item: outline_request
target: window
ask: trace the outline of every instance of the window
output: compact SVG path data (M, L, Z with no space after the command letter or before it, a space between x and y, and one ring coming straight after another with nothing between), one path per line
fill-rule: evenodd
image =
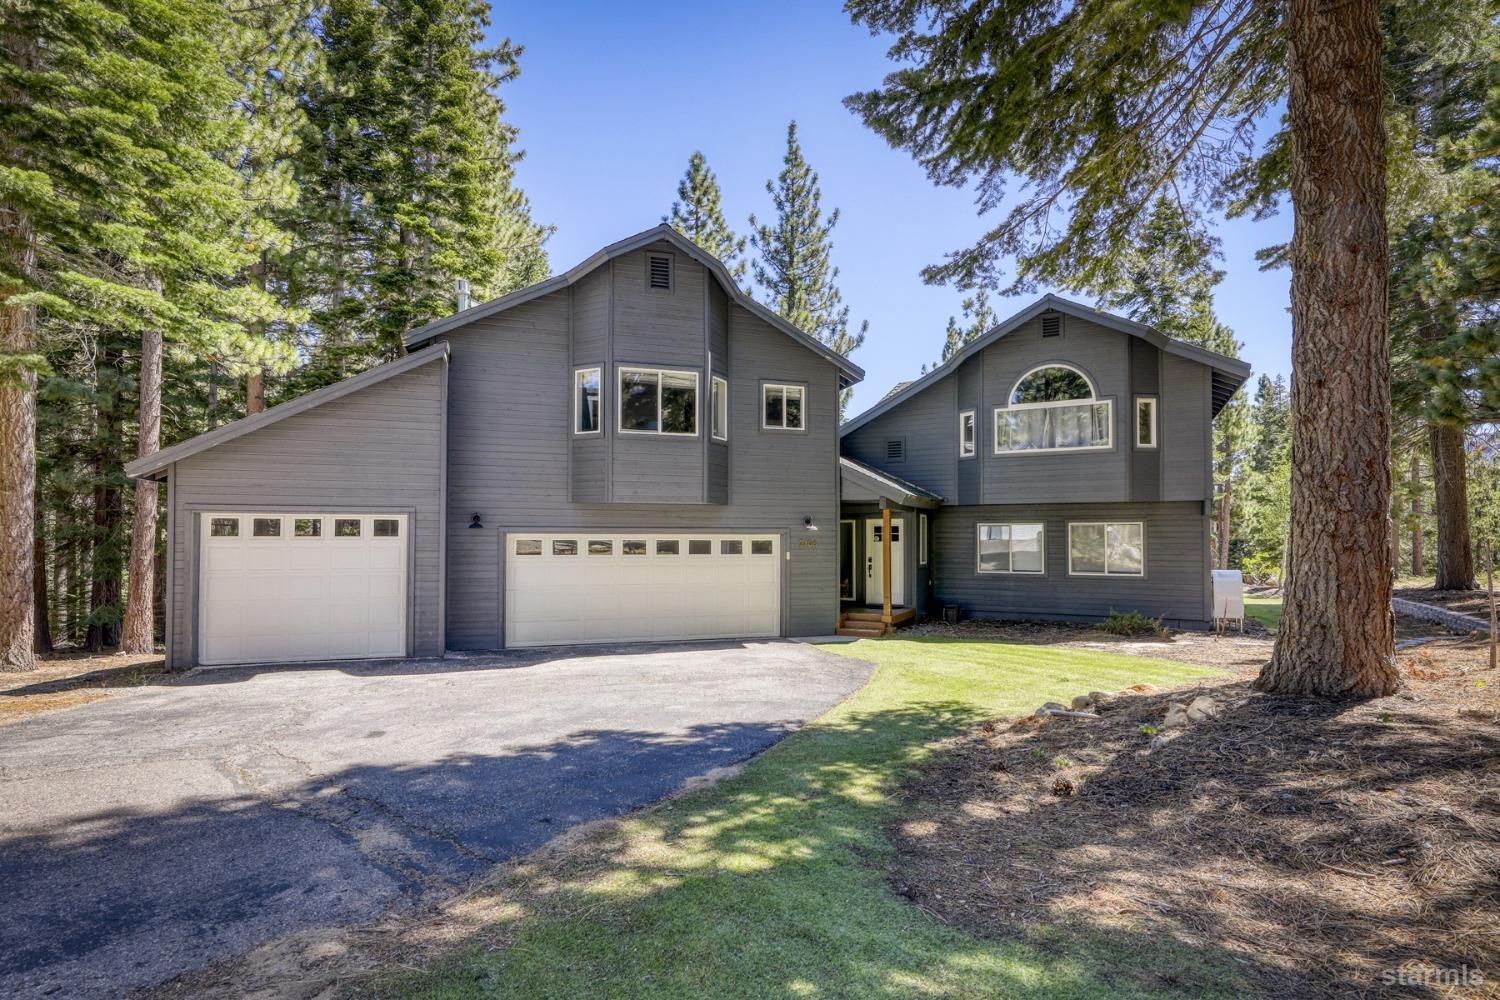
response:
M1040 574L1044 573L1045 559L1044 526L1040 524L1002 524L982 523L977 526L977 573Z
M322 518L294 518L294 537L321 537Z
M720 555L743 555L743 542L738 539L723 539L720 544Z
M578 544L576 540L570 540L554 539L551 548L553 556L574 556L578 554Z
M574 404L575 434L599 433L601 429L600 417L601 409L601 380L599 367L575 370Z
M675 556L680 554L680 545L679 541L675 539L670 540L660 539L656 543L656 553L658 556L667 555Z
M672 256L663 254L650 254L648 258L648 288L652 290L670 291L672 287Z
M623 368L620 372L620 428L623 432L687 436L696 436L696 398L698 386L698 374L694 372Z
M399 520L395 519L375 519L373 522L373 533L375 537L399 537Z
M751 555L773 555L773 542L767 539L765 540L751 540Z
M282 518L254 518L252 524L252 537L281 537Z
M710 540L706 539L693 539L689 541L688 555L712 555L712 544Z
M515 545L515 554L518 556L541 556L543 551L542 541L539 539L517 539Z
M763 427L769 429L804 430L804 413L806 392L805 387L773 384L764 384L763 389Z
M1157 444L1157 397L1137 397L1135 401L1135 445L1140 448L1155 448Z
M1113 447L1112 400L1096 400L1093 385L1082 372L1065 365L1045 365L1025 373L1017 382L1011 394L1008 406L994 409L995 429L994 452L998 454L1069 450L1107 450Z
M210 536L215 537L239 537L239 518L212 518L210 522Z
M922 514L918 517L919 537L918 543L919 565L927 565L928 561L928 515Z
M613 541L606 539L604 540L588 540L586 548L587 554L592 555L604 555L608 556L613 554Z
M334 520L334 537L359 537L361 533L361 521L357 518L342 518Z
M643 540L626 540L622 542L622 554L629 556L647 555L647 543Z
M1072 575L1123 576L1144 576L1144 530L1141 522L1094 523L1069 523L1068 528L1068 572Z
M969 410L959 413L959 457L973 457L976 453L976 423L974 410Z
M711 429L712 437L717 440L727 440L728 432L728 387L727 382L724 378L713 376L711 382Z

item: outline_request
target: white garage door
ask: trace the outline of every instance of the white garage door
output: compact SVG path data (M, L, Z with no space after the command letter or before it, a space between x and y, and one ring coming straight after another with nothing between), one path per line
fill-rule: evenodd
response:
M507 537L505 604L506 644L512 646L588 643L627 640L670 640L763 637L780 635L780 536L748 534L682 534L594 532L590 533L512 534Z
M403 656L406 652L407 517L387 514L226 512L203 514L200 531L199 662L206 664L273 662Z

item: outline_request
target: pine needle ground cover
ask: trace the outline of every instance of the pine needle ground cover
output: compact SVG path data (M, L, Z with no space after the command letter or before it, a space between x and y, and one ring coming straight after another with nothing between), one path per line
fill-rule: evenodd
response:
M1167 936L1129 941L1059 928L1054 937L1029 943L982 940L899 896L889 882L897 858L884 828L901 816L900 788L932 754L933 745L993 717L1029 714L1038 704L1094 689L1117 690L1139 682L1174 685L1213 673L1188 664L1090 651L933 637L863 641L829 650L875 662L879 669L865 690L727 779L529 860L473 894L474 925L461 946L417 972L388 970L354 985L355 993L406 997L913 997L1149 997L1168 994L1170 983L1149 970L1178 969L1182 980L1207 984L1198 995L1237 996L1234 966L1211 948L1188 947ZM1120 967L1143 970L1122 980Z

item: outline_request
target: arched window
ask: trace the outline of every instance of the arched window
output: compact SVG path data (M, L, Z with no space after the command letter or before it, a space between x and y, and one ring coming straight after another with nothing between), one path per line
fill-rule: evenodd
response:
M1009 397L1009 406L995 408L994 452L1000 454L1071 450L1107 450L1113 447L1112 400L1098 399L1092 381L1081 371L1065 364L1048 364L1029 370L1018 379Z

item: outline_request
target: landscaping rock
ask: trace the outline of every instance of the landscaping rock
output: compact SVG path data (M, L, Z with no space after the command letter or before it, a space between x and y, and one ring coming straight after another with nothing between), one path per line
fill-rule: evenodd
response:
M1172 703L1168 709L1163 724L1163 728L1179 728L1187 726L1190 722L1187 706L1180 703Z
M1220 707L1216 700L1209 696L1203 695L1196 698L1186 706L1185 713L1189 722L1200 722L1217 716L1220 711Z
M1091 695L1076 695L1071 701L1071 708L1078 711L1085 711L1094 707L1095 701Z
M1111 693L1096 691L1090 691L1087 697L1097 706L1116 696Z

